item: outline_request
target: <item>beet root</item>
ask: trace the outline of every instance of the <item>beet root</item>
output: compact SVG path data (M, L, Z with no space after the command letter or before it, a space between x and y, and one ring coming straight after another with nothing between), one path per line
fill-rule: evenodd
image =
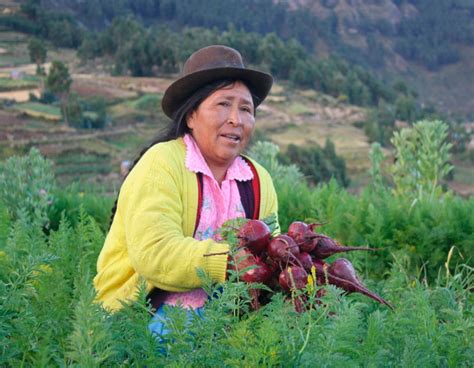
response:
M270 282L273 273L271 269L268 265L261 261L257 260L253 265L256 267L245 272L240 278L244 281L248 283L262 283L267 284Z
M306 271L310 272L313 265L313 262L311 257L309 253L305 252L302 252L298 254L297 253L296 257L298 261L297 263L295 260L295 264L303 267Z
M313 261L313 265L315 268L317 279L318 284L326 284L326 277L327 271L329 267L329 263L319 259L314 259Z
M314 233L306 223L300 221L296 221L291 223L288 229L288 236L295 240L301 251L306 252L311 252L314 248L316 244L312 241L319 236Z
M238 233L238 237L240 240L240 245L248 248L253 254L257 255L263 252L266 248L270 239L271 235L270 229L266 223L260 220L249 220L241 227Z
M298 254L300 253L299 247L293 239L287 235L282 234L272 239L268 245L267 250L268 256L274 260L282 262L287 262L292 259Z
M357 276L353 265L346 258L340 258L332 263L327 270L329 283L341 288L349 293L354 292L359 292L377 301L382 304L384 304L393 310L393 306L381 297L367 289Z
M301 289L305 288L308 281L308 275L304 269L300 267L296 266L290 266L283 270L280 274L279 279L279 283L283 290L288 291L296 289Z
M362 247L341 246L335 241L329 237L320 235L322 236L315 240L316 245L311 253L318 259L324 259L329 257L337 253L345 252L362 250L367 251L371 251L378 250L374 248Z

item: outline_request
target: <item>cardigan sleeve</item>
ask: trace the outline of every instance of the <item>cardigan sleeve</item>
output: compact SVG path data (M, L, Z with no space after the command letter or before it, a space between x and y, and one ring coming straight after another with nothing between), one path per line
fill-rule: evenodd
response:
M183 217L185 213L182 192L184 187L182 175L170 163L170 158L159 155L154 150L150 150L141 159L129 176L119 198L118 210L123 220L127 249L131 263L137 273L158 288L170 291L185 291L202 286L196 271L200 267L216 281L224 281L226 277L227 255L203 256L208 253L219 253L228 251L228 245L209 240L199 241L190 236L185 236L183 229Z

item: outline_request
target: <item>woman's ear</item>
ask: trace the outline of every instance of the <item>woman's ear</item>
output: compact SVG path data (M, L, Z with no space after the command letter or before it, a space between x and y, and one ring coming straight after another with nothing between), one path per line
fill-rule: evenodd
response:
M186 123L189 129L192 130L195 124L195 111L191 111L193 112L189 112L186 116Z

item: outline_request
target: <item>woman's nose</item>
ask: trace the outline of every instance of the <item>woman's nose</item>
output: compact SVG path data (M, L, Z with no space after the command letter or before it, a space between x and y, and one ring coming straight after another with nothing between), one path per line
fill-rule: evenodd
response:
M228 122L234 125L238 126L242 124L242 118L240 112L238 108L232 108L229 114L228 118Z

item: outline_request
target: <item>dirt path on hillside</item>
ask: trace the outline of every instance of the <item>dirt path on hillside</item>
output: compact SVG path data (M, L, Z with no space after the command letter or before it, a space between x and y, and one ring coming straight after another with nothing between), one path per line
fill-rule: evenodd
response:
M29 101L30 97L30 93L31 94L35 95L38 99L40 96L40 91L37 87L36 89L32 89L20 90L4 92L0 92L0 100L13 100L17 102L25 102Z
M17 72L21 72L26 74L35 75L36 73L36 64L24 64L26 65L16 66L0 67L0 73L5 73L10 74L14 71ZM45 70L46 74L47 72L48 74L51 63L46 63L42 65Z

